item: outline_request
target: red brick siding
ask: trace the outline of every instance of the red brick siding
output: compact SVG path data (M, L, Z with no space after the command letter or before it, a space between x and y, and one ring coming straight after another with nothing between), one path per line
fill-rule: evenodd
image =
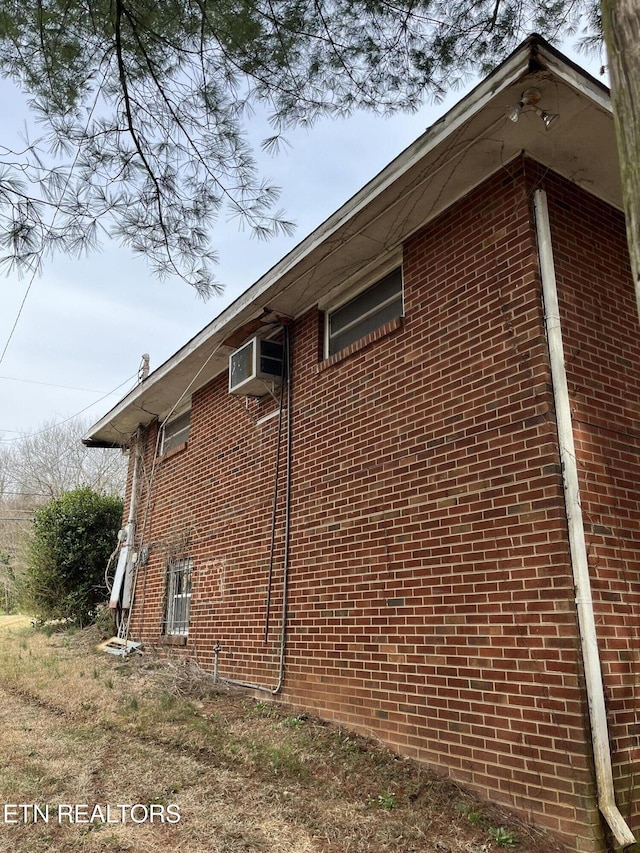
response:
M530 194L538 175L536 168L518 164L490 180L406 243L404 254L405 319L381 338L318 371L322 316L314 309L293 325L291 549L286 664L283 699L382 739L403 753L423 760L559 833L584 852L604 849L593 789L588 730L541 300ZM281 468L269 639L263 641L278 418L255 424L275 403L231 399L223 377L194 396L189 447L156 465L144 537L152 555L138 582L132 632L151 643L160 641L164 565L172 547L193 556L195 577L187 652L211 670L218 643L220 675L273 688L277 684L282 593L285 471ZM626 785L632 734L631 639L631 613L622 625L613 620L606 658L620 757L616 772ZM618 594L626 559L636 559L636 543L612 546L607 535L595 533L603 593ZM606 494L608 520L623 489L628 527L637 516L634 470L626 469L593 491L592 503ZM625 371L614 335L607 362L612 390ZM620 244L621 224L603 204L589 202ZM145 507L155 436L149 435L138 525ZM583 290L590 287L590 264L569 264ZM549 191L563 200L573 189L549 178ZM624 271L609 272L624 289ZM618 607L603 594L599 606ZM598 376L597 352L589 367ZM552 203L553 228L561 222Z
M265 678L264 664L276 659L265 649L259 632L264 620L264 577L269 548L277 417L257 427L254 420L273 408L273 402L246 403L227 394L225 376L193 396L190 433L186 449L158 460L153 473L153 484L144 539L150 550L150 560L138 584L138 600L132 627L150 642L162 642L162 617L165 577L164 568L170 556L190 556L194 560L194 575L188 653L208 662L217 643L229 648L228 631L242 639L234 657L248 680ZM282 535L278 529L275 556L279 557ZM140 501L142 513L148 493L146 487ZM155 435L148 437L147 448L155 444ZM150 473L152 462L148 457L146 468Z

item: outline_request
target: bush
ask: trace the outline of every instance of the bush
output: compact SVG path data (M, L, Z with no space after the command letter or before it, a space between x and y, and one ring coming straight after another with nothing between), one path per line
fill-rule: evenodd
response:
M41 620L64 619L83 625L92 620L107 594L104 577L107 562L116 545L116 537L121 525L123 506L121 498L98 494L86 487L64 493L61 497L51 500L36 512L33 521L33 536L27 569L20 588L20 602L23 609Z

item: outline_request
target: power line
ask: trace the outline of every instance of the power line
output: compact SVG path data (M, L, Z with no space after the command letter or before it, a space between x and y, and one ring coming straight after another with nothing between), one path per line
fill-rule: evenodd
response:
M37 264L33 269L29 282L20 305L14 322L8 336L0 357L0 364L2 363L8 349L17 327L37 273ZM61 204L65 194L81 152L81 144L79 143L73 160L70 167L64 186L61 191L58 206L56 206L51 220L50 228L52 229L60 209ZM87 118L87 122L85 128L85 136L97 104L101 89L99 86L96 91L96 97Z
M69 386L22 378L0 375L0 380L4 380L38 385L48 387L67 390L78 391L100 394L105 393L101 390L79 387Z
M42 429L28 434L21 434L14 438L4 439L0 439L0 443L11 443L19 441L26 438L29 438L44 434L78 417L92 407L118 391L125 385L129 383L132 379L137 378L137 371L126 379L115 388L108 392L89 404L79 411L62 420L49 425Z
M5 496L15 496L38 497L42 496L47 497L50 495L47 493L43 493L28 491L30 492L18 491L4 491L0 490L0 500Z
M3 361L20 319L28 296L34 281L36 273L36 270L34 269L19 308L14 322L7 339L4 348L0 357L0 365Z

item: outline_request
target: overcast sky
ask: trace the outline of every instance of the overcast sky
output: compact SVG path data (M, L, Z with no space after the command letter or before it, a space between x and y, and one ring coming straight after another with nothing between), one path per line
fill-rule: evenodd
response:
M144 261L110 242L101 251L79 261L61 257L46 262L43 274L29 286L29 278L0 277L0 354L5 348L28 288L26 300L0 368L0 440L6 446L21 434L35 432L47 421L63 421L81 412L92 421L99 419L135 384L142 353L149 353L154 370L334 211L461 98L466 90L457 90L438 105L425 104L418 113L385 119L369 115L357 115L347 120L317 123L311 130L287 134L292 146L276 157L262 156L261 169L282 191L280 205L298 225L293 237L260 242L237 229L237 222L219 221L215 227L214 246L221 258L216 277L227 285L223 295L204 302L178 278L160 281L150 273ZM4 115L3 132L15 138L28 115L22 95L6 81L0 80L0 114ZM597 76L599 64L574 55L574 59ZM256 142L269 135L268 127L257 128Z

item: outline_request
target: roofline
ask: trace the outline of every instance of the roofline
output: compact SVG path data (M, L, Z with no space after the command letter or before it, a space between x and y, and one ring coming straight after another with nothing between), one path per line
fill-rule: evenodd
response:
M374 199L383 193L409 169L477 113L498 93L507 88L523 76L541 69L548 69L571 86L584 93L606 110L612 111L608 88L569 59L539 35L531 34L503 62L366 184L229 305L205 327L133 389L93 426L83 441L86 446L101 447L116 447L128 444L129 436L120 444L93 438L148 390L160 382L181 362L208 342L217 340L217 346L235 330L234 322L242 312L271 290L277 291L278 282L351 220ZM256 310L262 310L264 303L256 304Z

